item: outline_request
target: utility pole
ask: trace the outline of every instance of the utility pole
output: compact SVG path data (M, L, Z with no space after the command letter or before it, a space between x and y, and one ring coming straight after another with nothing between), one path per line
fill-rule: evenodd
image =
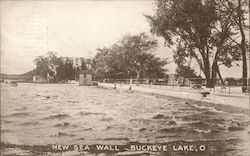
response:
M46 31L46 54L48 51L48 26L47 24Z

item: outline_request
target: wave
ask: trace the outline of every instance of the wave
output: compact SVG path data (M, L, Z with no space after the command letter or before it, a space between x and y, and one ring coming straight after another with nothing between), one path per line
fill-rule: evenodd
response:
M25 117L31 115L31 113L27 112L18 112L14 113L7 115L7 117Z
M244 130L246 126L246 124L244 124L237 122L234 121L230 123L228 127L228 130L231 131L235 131Z
M63 122L65 123L59 123L52 126L54 127L65 128L70 127L74 127L75 128L79 126L77 125L73 125L67 122Z
M104 113L90 112L86 111L83 111L76 113L83 116L92 115L107 115Z
M14 109L18 111L26 110L28 108L24 106L25 107Z
M76 135L74 134L64 133L62 132L58 132L57 137L74 137Z
M142 118L133 118L135 119L131 119L130 122L136 122L140 124L145 124L149 125L151 122L151 120Z
M66 122L62 123L59 123L54 125L53 127L69 127L70 125L70 123Z
M90 128L84 128L77 130L71 131L73 132L77 132L88 131L92 131L93 129L89 127Z
M82 137L80 138L76 139L82 141L86 139Z
M188 130L182 127L169 127L167 128L163 128L158 131L162 132L166 133L164 132L169 133L173 133L184 132Z
M197 109L201 111L213 112L216 113L227 113L225 111L219 110L214 107L210 106L199 105L197 104L192 104L188 102L185 102L185 104L195 109Z
M80 101L73 100L69 100L66 102L73 103L79 103Z
M131 132L135 130L129 127L123 127L116 125L112 125L114 126L106 126L105 130L110 130L114 129L122 131L130 131Z
M174 117L170 116L167 116L162 114L158 114L154 116L153 115L152 119L172 119Z
M107 141L114 140L118 140L129 141L129 138L117 137L111 137L107 138L100 139L103 140ZM97 140L99 140L98 138Z
M200 127L205 128L206 127L210 127L210 124L202 121L197 121L199 122L195 122L189 123L190 126L195 127Z
M167 125L177 125L176 121L172 120L171 120L167 122Z
M207 130L201 129L194 129L194 132L206 134L208 134L212 133L212 130L210 129L205 129Z
M103 117L99 120L102 121L112 121L114 119L112 118Z
M142 132L143 132L147 130L147 129L143 127L144 128L141 128L137 131Z
M54 115L47 117L43 118L46 120L55 119L64 119L70 117L70 115L66 114L56 114L58 115Z
M25 126L33 126L42 125L42 123L35 121L31 121L29 122L25 122L20 124L20 125Z

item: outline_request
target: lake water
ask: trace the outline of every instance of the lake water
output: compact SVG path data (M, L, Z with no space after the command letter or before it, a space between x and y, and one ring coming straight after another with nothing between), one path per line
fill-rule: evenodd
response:
M17 87L1 87L1 153L10 154L22 154L33 155L31 151L26 151L19 145L29 145L68 144L112 144L123 145L131 142L150 143L159 143L184 140L195 141L202 141L207 142L208 146L211 146L210 151L215 152L222 153L226 155L249 155L249 116L247 110L238 109L228 106L217 106L209 104L145 93L124 91L91 86L79 86L76 84L39 84L19 83ZM10 148L9 144L13 145Z

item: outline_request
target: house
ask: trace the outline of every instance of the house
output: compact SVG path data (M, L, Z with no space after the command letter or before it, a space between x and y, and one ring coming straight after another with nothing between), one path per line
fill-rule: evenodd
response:
M79 85L92 85L92 82L93 72L89 70L81 70L79 74Z

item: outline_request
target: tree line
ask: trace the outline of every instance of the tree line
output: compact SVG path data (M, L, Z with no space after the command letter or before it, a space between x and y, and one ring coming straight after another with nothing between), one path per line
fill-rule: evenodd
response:
M46 79L49 75L54 81L55 82L60 82L68 80L74 80L78 79L80 70L86 70L91 68L92 59L86 59L82 57L77 58L69 57L58 57L56 52L49 52L45 55L36 57L34 61L34 62L36 66L35 71L36 75L38 75Z
M154 16L145 15L151 26L151 32L165 39L165 44L173 49L175 63L178 65L178 70L185 70L186 67L188 70L192 62L196 62L205 76L207 83L207 87L213 87L216 81L214 81L217 77L222 78L220 70L220 66L225 66L229 68L233 65L234 62L242 62L242 70L243 86L247 86L247 59L246 53L248 49L248 42L246 36L246 31L249 30L249 24L246 17L249 9L249 4L248 0L172 0L155 0L156 10ZM246 92L247 87L243 87L241 91Z
M66 57L58 57L55 52L49 52L43 56L38 56L34 61L36 65L36 74L41 76L45 78L49 75L56 82L64 81L69 80L78 80L79 70L90 70L93 72L96 79L102 79L106 78L113 79L138 78L151 78L162 77L165 75L166 69L165 65L168 63L167 59L162 59L155 56L154 51L158 45L157 41L144 33L137 35L126 35L120 40L115 43L110 47L105 47L97 49L97 53L93 59L86 59L82 57L78 58Z
M164 77L166 70L166 66L168 63L167 59L162 59L158 57L153 53L156 49L158 45L157 40L153 39L144 33L137 35L126 35L120 40L115 43L110 47L105 47L97 49L98 51L94 59L96 74L98 78L111 78L109 77L116 78L124 79L133 78L151 78Z
M151 33L165 39L165 45L173 49L173 54L174 60L178 67L176 70L177 75L184 77L198 77L191 65L198 64L206 79L206 87L213 87L216 83L215 79L220 78L222 81L222 75L220 71L222 65L230 69L235 64L242 64L242 70L243 86L247 86L247 52L249 48L246 32L249 28L247 21L246 15L249 9L249 2L246 0L161 0L155 0L156 9L154 15L144 15L151 27ZM91 69L95 74L96 78L149 78L164 77L166 71L167 59L162 59L156 56L154 52L158 45L157 41L144 33L137 35L126 35L120 40L109 47L105 47L97 49L97 53L93 59L58 57L52 53L47 56L40 56L35 59L36 66L36 70L39 75L46 76L46 72L54 76L56 81L76 78L80 69ZM247 87L243 87L241 91L246 92Z

